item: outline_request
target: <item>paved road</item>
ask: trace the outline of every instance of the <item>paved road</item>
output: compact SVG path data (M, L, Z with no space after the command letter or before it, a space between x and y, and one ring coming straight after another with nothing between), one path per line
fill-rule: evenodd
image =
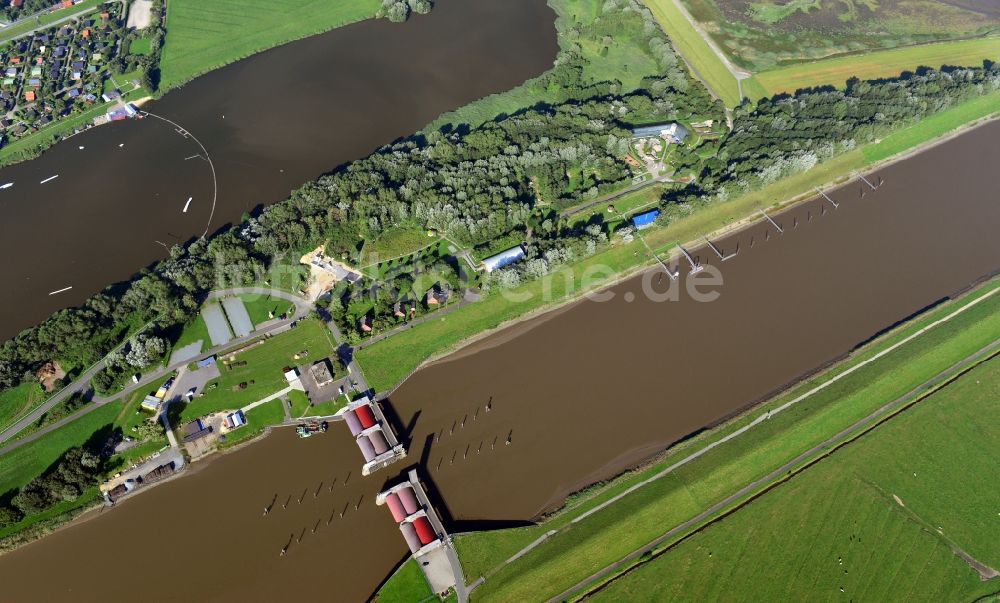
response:
M213 347L196 358L205 358L256 339L264 335L283 331L288 329L291 323L308 315L312 307L311 303L293 294L264 288L234 288L210 293L209 298L215 298L228 295L249 294L262 294L287 300L295 304L296 308L295 315L283 321L279 321L246 336L232 340L223 345ZM54 423L0 449L1 456L97 409L106 404L146 387L171 372L189 364L193 360L187 360L157 369L144 375L137 384L130 384L121 392L109 397L95 396L93 401L80 410ZM0 444L9 441L19 432L38 421L45 413L75 394L84 394L90 390L91 379L106 365L103 359L82 373L79 378L0 434Z
M737 510L739 506L725 511L728 507L741 502L748 496L752 498L765 492L793 471L801 469L824 457L835 449L847 444L884 421L892 417L895 412L909 405L919 402L940 386L944 386L981 363L995 357L1000 351L1000 339L998 339L936 375L905 394L887 403L868 415L826 440L794 458L766 475L738 490L694 517L672 528L651 542L589 576L558 595L549 599L547 603L554 603L570 599L598 580L609 577L612 573L625 568L647 552L692 529L700 529L706 521L721 512L729 513Z
M638 183L604 196L588 203L570 208L562 212L562 216L567 217L581 213L599 205L608 203L622 196L642 189L657 183L669 182L665 177L656 177L655 178Z

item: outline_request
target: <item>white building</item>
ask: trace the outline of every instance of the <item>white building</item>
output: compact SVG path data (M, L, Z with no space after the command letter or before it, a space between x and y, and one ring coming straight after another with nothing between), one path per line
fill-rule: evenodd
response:
M482 261L483 269L487 272L491 272L510 264L519 261L525 257L525 252L521 244L487 258Z

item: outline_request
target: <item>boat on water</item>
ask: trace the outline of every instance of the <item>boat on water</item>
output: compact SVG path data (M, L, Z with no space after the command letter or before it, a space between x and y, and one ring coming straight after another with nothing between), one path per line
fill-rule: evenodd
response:
M307 438L318 433L326 432L329 424L325 421L321 422L317 421L308 421L310 422L301 423L297 426L296 433L301 438Z
M0 186L0 190L11 188L14 184L13 182L9 182Z

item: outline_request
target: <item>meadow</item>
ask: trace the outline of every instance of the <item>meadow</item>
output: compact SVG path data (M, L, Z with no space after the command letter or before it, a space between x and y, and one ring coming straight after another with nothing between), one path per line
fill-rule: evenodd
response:
M829 85L842 88L849 78L872 79L897 76L904 71L912 71L922 66L938 68L943 65L956 66L981 66L984 60L1000 60L1000 36L990 36L982 38L926 44L841 56L812 62L800 63L756 73L754 80L761 86L747 91L749 97L770 96L781 93L793 93L796 89Z
M994 545L999 497L995 489L975 486L1000 481L1000 427L989 419L1000 394L1000 358L993 358L884 425L739 510L610 583L590 598L595 601L717 599L736 592L745 600L832 599L845 596L853 600L971 600L1000 591L1000 578L981 583L979 575L952 549L959 549L990 568L1000 567L1000 550Z
M161 63L161 90L177 87L202 74L266 49L375 16L380 0L352 0L348 2L333 2L321 0L171 0L167 4L166 36Z

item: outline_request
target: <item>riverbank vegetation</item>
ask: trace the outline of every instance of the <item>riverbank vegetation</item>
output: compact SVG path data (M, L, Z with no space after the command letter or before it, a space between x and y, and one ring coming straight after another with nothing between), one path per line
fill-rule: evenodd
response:
M885 405L908 394L1000 337L1000 284L994 281L963 298L939 307L891 331L855 352L851 357L727 423L679 444L648 466L571 497L563 511L532 527L483 532L458 537L456 542L468 583L486 575L487 579L474 593L474 600L511 600L548 598L558 594L606 566L621 559L772 472ZM772 485L766 480L727 505L669 538L664 547L680 541L726 510L734 508ZM599 506L711 444L715 447L596 511ZM851 567L877 584L889 585L895 573L874 562L869 568ZM518 560L508 564L504 561L551 529L557 532ZM883 355L876 356L961 308L968 308ZM826 382L830 384L780 413L768 414ZM766 414L770 416L734 438L722 439ZM930 589L940 576L926 576ZM971 574L966 584L979 582ZM829 561L837 568L836 555ZM702 549L707 564L709 551Z
M979 366L878 429L735 512L616 579L587 601L670 600L683 593L684 598L714 599L726 592L740 592L755 600L850 597L856 600L900 599L969 600L1000 592L1000 579L983 581L963 555L994 569L1000 567L1000 555L995 545L996 499L991 489L973 487L959 476L985 484L1000 480L996 459L1000 451L998 424L988 419L1000 392L1000 359L995 358Z
M380 6L380 0L353 0L349 2L316 2L312 0L215 0L208 6L203 0L170 0L167 5L166 34L161 65L161 85L164 90L178 87L200 75L256 53L288 42L324 32L347 24L374 17Z

